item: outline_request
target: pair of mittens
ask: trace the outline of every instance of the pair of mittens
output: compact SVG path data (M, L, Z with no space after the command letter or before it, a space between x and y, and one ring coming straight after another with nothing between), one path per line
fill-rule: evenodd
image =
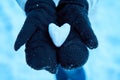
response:
M56 73L57 67L60 64L63 68L70 69L80 67L85 64L88 58L89 54L87 47L91 49L95 48L98 46L98 42L96 37L91 27L88 16L88 4L86 0L60 0L59 4L58 5L56 9L54 2L51 0L29 0L26 2L25 9L25 10L27 17L23 26L16 40L15 45L15 50L18 50L22 45L26 43L25 50L26 60L27 64L33 68L34 69L39 70L44 69L52 73ZM58 24L59 27L65 23L69 23L72 29L68 28L69 30L67 36L62 42L57 39L56 40L58 41L54 42L54 38L50 37L50 34L48 30L48 27L50 23L53 23ZM52 43L58 43L58 45L57 47ZM70 34L69 32L70 30ZM59 43L60 41L60 45Z

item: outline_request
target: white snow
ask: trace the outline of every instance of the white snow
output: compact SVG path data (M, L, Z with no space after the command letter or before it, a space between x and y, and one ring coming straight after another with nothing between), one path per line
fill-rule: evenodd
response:
M70 25L67 23L66 23L61 26L57 26L56 24L52 23L50 23L48 28L49 30L48 31L51 38L55 46L58 47L62 46L63 42L64 43L68 36L70 32Z
M119 25L120 17L120 4L119 0L98 0L98 3L97 3L90 7L91 8L90 11L89 16L92 23L92 27L94 30L98 38L99 42L99 46L97 49L91 50L90 51L90 56L88 61L85 65L84 67L86 71L87 80L120 80L120 36L120 23ZM24 22L26 16L22 9L18 6L16 1L14 0L0 0L0 80L54 80L54 76L51 74L43 70L41 71L36 71L32 69L28 66L26 65L24 53L24 46L17 52L14 51L14 47L13 47L16 37L22 26Z

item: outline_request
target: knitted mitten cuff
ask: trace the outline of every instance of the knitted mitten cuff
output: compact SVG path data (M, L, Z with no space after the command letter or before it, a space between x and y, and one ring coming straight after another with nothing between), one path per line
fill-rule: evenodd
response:
M26 14L33 10L43 8L43 7L46 3L49 7L55 8L55 3L51 0L27 0L25 7L25 10Z
M62 5L69 4L73 4L78 5L88 10L89 7L88 4L87 0L60 0L58 8L60 9L64 6Z

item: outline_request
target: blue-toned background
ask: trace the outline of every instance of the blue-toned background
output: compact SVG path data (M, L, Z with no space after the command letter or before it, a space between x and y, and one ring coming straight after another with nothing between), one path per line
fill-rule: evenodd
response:
M90 7L89 16L92 23L92 27L94 30L98 38L99 42L99 46L98 48L94 50L90 50L90 56L88 61L85 65L84 67L86 71L87 79L88 80L120 80L120 9L120 4L119 0L99 0L96 4L94 1L93 6ZM52 75L45 71L37 71L33 70L29 67L26 65L24 53L24 46L17 52L14 51L13 46L17 35L23 24L25 19L25 15L24 13L18 5L15 0L1 0L0 3L0 80L54 80Z

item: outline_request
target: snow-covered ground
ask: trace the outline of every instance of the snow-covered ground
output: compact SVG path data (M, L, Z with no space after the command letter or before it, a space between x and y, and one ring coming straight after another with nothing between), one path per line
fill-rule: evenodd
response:
M99 46L98 48L94 50L90 50L90 56L88 61L85 65L84 67L86 71L87 79L88 80L120 80L120 26L120 4L119 0L99 0L96 4L91 7L90 8L90 12L89 16L92 23L92 26L98 38L99 42ZM54 76L45 71L37 71L33 70L29 67L26 65L24 53L24 46L17 52L14 51L13 46L17 35L23 24L25 19L25 15L18 5L15 0L0 0L0 80L54 80Z

